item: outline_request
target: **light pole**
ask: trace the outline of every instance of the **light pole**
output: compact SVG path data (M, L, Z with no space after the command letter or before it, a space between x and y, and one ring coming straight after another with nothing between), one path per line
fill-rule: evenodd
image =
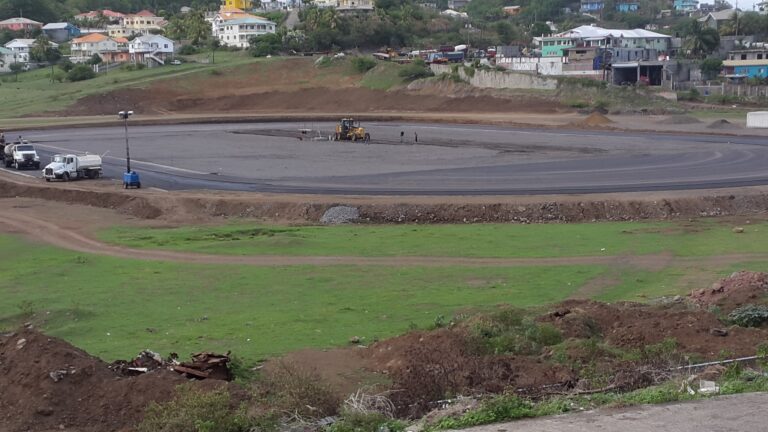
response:
M126 155L127 166L126 170L127 174L131 172L130 161L129 140L128 133L128 120L131 115L133 115L133 111L129 111L125 110L118 113L120 119L124 120L125 135Z
M131 115L133 115L133 111L124 110L118 113L120 119L124 120L126 152L126 171L123 176L123 184L125 189L132 187L141 188L141 184L138 173L131 170L130 161L130 156L128 132L128 120Z

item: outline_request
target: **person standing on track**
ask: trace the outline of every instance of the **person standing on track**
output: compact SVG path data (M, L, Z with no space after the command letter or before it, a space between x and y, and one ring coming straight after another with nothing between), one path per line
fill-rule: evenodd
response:
M414 142L417 143L418 143L418 136L417 132L414 132Z
M400 143L403 143L404 141L404 131L401 131L400 134Z

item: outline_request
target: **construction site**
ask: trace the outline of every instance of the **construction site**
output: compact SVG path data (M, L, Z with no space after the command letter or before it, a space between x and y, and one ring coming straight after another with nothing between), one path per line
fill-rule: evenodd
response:
M703 112L694 106L668 107L652 97L650 105L616 110L574 108L563 102L575 92L539 93L480 89L449 81L419 82L379 91L359 85L360 76L332 75L309 62L292 59L282 64L264 63L209 76L194 75L85 96L62 111L38 111L3 123L5 139L0 180L0 251L5 267L0 289L0 429L10 431L417 431L454 430L517 421L521 430L590 430L590 424L605 424L606 430L632 429L621 416L635 416L644 428L707 428L719 414L765 403L768 306L768 179L765 129L746 128L746 109ZM762 422L759 415L730 420L725 426L742 431ZM676 418L660 425L652 419L668 419L647 404L663 404ZM267 78L230 89L255 70Z

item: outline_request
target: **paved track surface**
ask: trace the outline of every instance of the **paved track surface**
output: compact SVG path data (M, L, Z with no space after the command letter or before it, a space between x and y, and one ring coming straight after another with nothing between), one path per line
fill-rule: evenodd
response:
M693 402L635 407L618 410L600 410L584 413L496 424L461 430L464 432L660 432L664 431L685 432L728 432L767 431L768 413L764 408L768 402L768 393L753 393L721 397Z
M370 144L326 141L333 123L302 123L214 124L129 127L133 166L141 175L144 186L172 190L202 189L291 193L393 195L460 195L584 193L697 189L768 184L768 143L764 137L736 137L572 130L520 129L488 126L366 123L373 138ZM57 152L88 152L105 154L105 176L120 178L125 166L124 128L93 128L20 132L23 136L37 145L44 161Z

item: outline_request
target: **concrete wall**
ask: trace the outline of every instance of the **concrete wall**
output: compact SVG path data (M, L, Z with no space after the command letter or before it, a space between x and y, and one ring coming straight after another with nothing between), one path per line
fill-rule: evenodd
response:
M563 57L522 57L518 58L512 58L498 59L496 64L512 71L532 73L540 75L562 75L563 71Z
M463 65L458 65L458 72L461 79L476 87L485 88L533 89L552 90L556 89L558 84L557 80L538 76L530 74L499 71L493 71L475 70L473 76L469 76L465 73ZM451 66L433 64L429 66L435 74L451 73Z

